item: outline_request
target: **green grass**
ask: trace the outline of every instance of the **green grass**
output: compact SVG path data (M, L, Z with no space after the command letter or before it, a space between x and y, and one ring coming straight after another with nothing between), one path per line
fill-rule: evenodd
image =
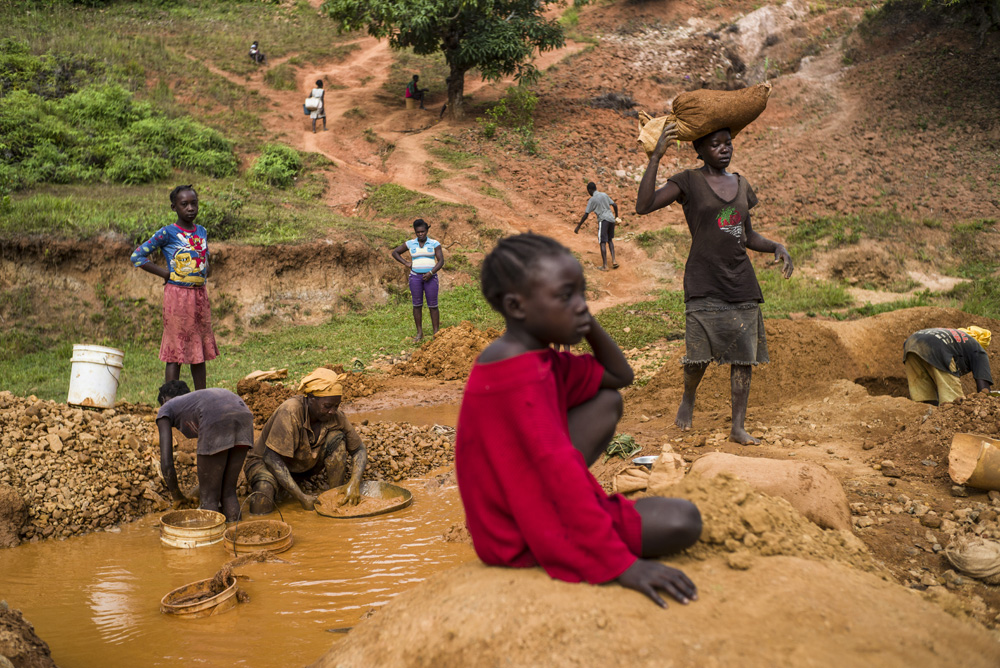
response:
M633 238L637 245L645 251L650 257L662 246L667 243L672 243L676 246L680 245L679 251L683 252L690 244L690 240L689 236L676 231L669 227L665 227L660 229L638 233Z
M264 81L270 87L276 90L296 90L297 86L296 72L294 67L287 62L267 69L264 75Z
M447 135L434 139L434 143L426 146L427 152L446 163L450 168L461 170L467 169L481 159L479 155L457 148L461 145L459 141L453 137Z
M984 238L988 234L995 238L997 233L996 226L997 221L990 219L982 219L954 225L949 234L949 245L959 262L956 272L960 276L966 278L979 278L990 274L1000 266L1000 257L989 249L996 244L988 244Z
M412 220L416 218L432 219L439 218L448 214L459 214L472 215L476 212L472 206L447 203L430 196L421 194L392 183L388 183L373 190L365 201L365 205L374 213L379 216L405 220Z
M653 343L662 338L675 339L683 337L685 322L683 293L675 291L658 291L653 300L620 305L602 311L595 316L602 326L617 342L620 347L624 349L639 347Z
M757 268L757 276L765 301L761 309L765 318L784 317L791 313L812 313L849 307L854 301L845 288L838 284L827 281L821 281L806 277L793 275L791 279L785 280L776 266L767 268Z
M948 293L948 296L959 301L961 310L974 314L995 319L1000 319L1000 281L995 277L985 277L958 286Z
M414 332L411 304L401 297L396 302L359 313L337 316L323 325L291 327L264 334L254 334L237 345L221 345L219 358L208 363L208 384L233 389L240 378L255 368L288 367L290 378L297 379L317 366L330 363L347 365L356 356L366 363L381 354L394 354L416 347L411 338ZM68 383L72 342L60 342L47 349L0 362L0 375L5 379L4 388L20 395L34 394L43 399L65 401ZM163 365L157 358L158 340L136 344L105 338L90 342L114 346L125 351L125 367L118 394L118 400L154 403L158 386L163 383ZM467 285L443 292L441 296L441 327L448 327L467 319L478 327L503 328L502 318L488 307L475 285ZM189 366L183 366L182 377L190 383Z
M825 241L824 248L828 249L858 243L862 237L884 239L898 232L910 223L894 212L874 210L861 214L828 216L797 221L788 235L790 246L796 259L805 259L819 246L821 241Z

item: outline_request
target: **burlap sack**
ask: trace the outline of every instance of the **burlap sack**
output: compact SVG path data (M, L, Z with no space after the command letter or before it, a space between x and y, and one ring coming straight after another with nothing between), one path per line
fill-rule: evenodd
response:
M1000 584L1000 543L976 537L964 536L953 541L945 550L945 554L949 561L961 572L990 584Z
M705 89L680 93L673 101L671 113L661 117L652 118L644 112L639 111L639 141L648 156L652 153L666 123L676 123L679 141L691 141L724 128L729 128L733 137L758 117L765 110L772 84L765 82L751 87L733 91L722 91Z

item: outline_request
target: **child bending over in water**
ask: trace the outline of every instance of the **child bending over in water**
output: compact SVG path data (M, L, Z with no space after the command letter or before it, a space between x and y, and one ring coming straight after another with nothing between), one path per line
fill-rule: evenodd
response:
M481 265L482 291L490 305L504 316L507 330L479 356L468 379L458 421L456 448L457 479L476 553L486 564L516 567L542 566L551 577L570 582L604 583L614 581L638 591L665 607L658 590L685 604L697 598L697 589L685 574L654 559L694 545L703 527L698 509L686 500L652 497L632 502L619 495L608 496L587 469L608 446L623 411L619 389L632 383L633 373L620 349L587 309L583 269L566 248L550 238L529 233L502 239ZM586 338L594 355L576 355L551 349L549 344L575 344Z

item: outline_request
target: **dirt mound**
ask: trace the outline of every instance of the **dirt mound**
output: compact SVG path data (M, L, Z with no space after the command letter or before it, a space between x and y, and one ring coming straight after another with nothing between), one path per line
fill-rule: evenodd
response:
M27 520L27 508L19 493L9 485L0 485L0 548L13 547L20 543L20 531Z
M852 321L782 320L765 320L770 363L754 368L750 406L783 404L806 395L825 395L830 381L845 379L862 385L872 394L890 394L906 396L905 372L902 363L902 344L912 332L931 327L960 327L975 325L996 331L1000 328L1000 321L973 315L954 309L922 307L889 312ZM670 405L679 400L683 381L682 367L678 364L666 364L646 386L635 391L636 399L643 404L649 401ZM729 399L729 368L711 365L698 390L697 408L714 410L726 407ZM987 349L993 366L1000 364L1000 346ZM968 376L962 380L966 391L975 391L974 381Z
M18 668L56 668L48 645L36 635L33 627L23 616L21 611L10 609L5 601L0 601L0 659L8 659L0 665L12 665Z
M135 519L147 513L169 507L168 494L160 478L158 468L158 438L153 415L139 417L122 413L116 409L86 410L57 403L13 396L10 392L0 392L0 478L0 484L10 485L27 505L28 522L19 530L22 539L83 534ZM197 484L192 453L175 451L175 461L182 488Z
M820 562L790 557L753 558L749 571L732 571L721 559L679 564L699 587L699 601L660 610L640 594L614 585L600 587L554 581L539 569L503 569L472 562L438 575L397 597L369 621L364 621L316 663L316 667L407 666L597 666L674 667L739 665L748 667L849 665L853 666L992 667L1000 663L1000 643L983 628L955 619L938 607L902 587L833 562Z
M462 379L466 377L480 352L502 333L494 329L478 330L469 321L464 321L458 325L439 330L438 334L414 353L409 361L394 365L392 374L414 375L441 378L447 380Z
M368 425L354 425L366 446L368 454L368 467L365 475L366 479L397 481L422 475L436 468L452 464L454 460L454 429L435 426L417 426L407 423L375 422Z
M901 283L903 267L901 261L882 248L865 245L867 246L852 247L831 253L829 272L832 278L843 281L851 285L868 289L889 289Z
M684 553L702 560L724 554L732 568L746 568L754 556L793 556L827 561L834 560L871 572L882 573L882 568L872 559L863 543L848 531L824 530L803 516L786 499L767 496L755 491L749 484L724 472L711 479L689 474L680 484L660 489L652 486L645 495L666 496L684 498L697 505L702 514L703 530L699 542Z
M834 476L820 466L799 462L751 457L742 457L719 452L703 455L693 463L690 472L708 478L727 473L739 478L761 493L786 499L795 509L822 528L829 529L850 530L851 525L848 501L841 485Z
M255 426L262 427L281 403L297 394L297 384L285 385L284 383L242 379L237 383L237 392L254 415ZM350 401L357 398L370 396L384 388L384 383L378 378L368 374L349 372L343 382L343 401ZM325 365L329 368L344 374L343 367L338 365Z
M994 437L1000 436L1000 401L988 395L977 393L937 408L929 406L924 419L916 423L904 424L882 444L877 445L873 453L880 459L889 459L904 473L925 477L929 475L942 478L947 478L948 455L952 438L957 433L971 433Z

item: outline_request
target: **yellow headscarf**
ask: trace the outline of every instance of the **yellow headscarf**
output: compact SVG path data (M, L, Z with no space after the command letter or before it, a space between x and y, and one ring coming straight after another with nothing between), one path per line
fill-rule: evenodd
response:
M320 367L301 379L298 391L308 395L320 397L339 396L343 395L342 381L346 378L346 374L339 374L327 368Z
M974 326L964 327L958 330L964 332L973 338L984 348L989 346L991 341L991 334L990 330Z

